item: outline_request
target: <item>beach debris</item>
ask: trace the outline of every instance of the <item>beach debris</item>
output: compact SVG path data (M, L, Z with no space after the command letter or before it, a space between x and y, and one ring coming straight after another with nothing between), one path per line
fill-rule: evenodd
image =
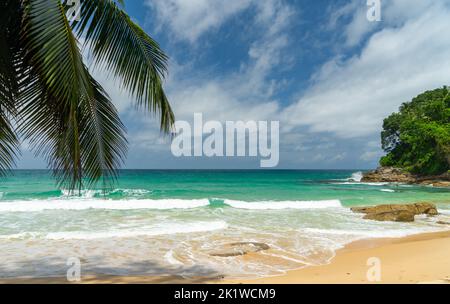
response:
M428 216L435 216L439 214L435 205L430 203L424 202L419 203L411 204L395 204L381 205L365 207L354 207L350 209L356 213L362 213L367 214L362 218L371 220L384 221L409 222L414 222L414 215L420 215L424 214Z
M225 244L223 249L216 252L211 253L210 256L224 257L228 257L241 256L250 253L260 252L261 251L270 249L270 246L264 243L252 242L237 242L233 243Z

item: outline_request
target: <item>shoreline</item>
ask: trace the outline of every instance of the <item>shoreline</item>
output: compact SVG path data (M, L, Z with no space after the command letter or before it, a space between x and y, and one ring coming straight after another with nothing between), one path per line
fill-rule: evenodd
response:
M329 264L317 266L311 266L295 270L288 271L283 275L252 279L206 278L185 278L178 276L82 276L81 284L195 284L199 283L218 284L306 284L313 283L326 284L341 283L345 284L388 283L450 283L450 259L448 255L450 251L450 231L417 234L400 238L377 238L360 240L350 243L341 249L337 250L336 254ZM68 284L67 278L57 277L55 278L22 278L0 279L1 284ZM368 259L374 257L379 258L381 270L381 282L370 282L367 278L367 272L371 266L367 266Z
M384 238L366 239L353 242L336 252L336 255L329 264L304 268L296 270L288 271L285 275L247 280L224 280L219 283L244 284L306 284L310 283L329 284L356 284L379 283L383 284L402 283L410 284L421 283L450 283L450 259L448 255L450 251L450 231L418 234L399 238ZM373 264L368 267L368 260L374 257L380 259L381 281L377 282L372 282L367 279L367 273Z

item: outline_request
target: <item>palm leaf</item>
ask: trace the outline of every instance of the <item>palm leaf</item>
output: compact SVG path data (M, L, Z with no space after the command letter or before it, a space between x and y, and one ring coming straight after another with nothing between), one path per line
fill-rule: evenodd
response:
M126 143L123 126L114 107L100 85L92 78L84 64L75 38L66 17L64 8L59 0L28 0L25 7L24 30L23 35L27 52L24 60L31 66L26 75L26 86L22 87L21 102L21 121L20 130L30 142L36 154L43 155L47 160L61 186L65 186L70 189L90 187L103 177L104 183L108 182L110 177L115 176L116 169L120 166L126 152Z
M20 59L20 46L17 38L20 32L20 17L22 12L19 1L5 1L0 4L0 176L5 175L11 168L14 164L14 160L18 153L19 143L11 122L16 116L16 99L19 93L18 76Z
M121 10L114 0L82 0L81 7L81 21L74 23L74 27L80 37L85 36L86 45L91 49L95 63L111 72L114 77L120 79L123 86L137 100L137 104L160 115L160 129L166 133L170 132L174 121L174 115L167 98L162 87L162 82L167 70L167 57L156 42L150 37Z

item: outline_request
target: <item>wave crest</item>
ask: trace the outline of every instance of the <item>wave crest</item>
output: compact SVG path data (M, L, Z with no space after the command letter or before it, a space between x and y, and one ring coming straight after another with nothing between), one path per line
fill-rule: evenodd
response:
M17 201L0 203L0 212L35 212L47 210L75 210L98 209L124 210L145 209L186 209L202 207L210 205L208 199L187 200L177 199L164 199L156 200L148 199L122 200L78 199L72 199L70 200L47 200L25 201Z
M340 200L333 200L311 201L269 201L249 202L232 200L224 199L224 204L228 205L234 208L242 209L257 210L271 210L294 209L314 209L333 208L337 208L342 207Z

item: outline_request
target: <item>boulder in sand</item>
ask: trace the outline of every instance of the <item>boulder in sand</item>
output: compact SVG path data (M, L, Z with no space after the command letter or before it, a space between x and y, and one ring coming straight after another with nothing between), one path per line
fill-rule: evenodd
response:
M366 207L355 207L350 209L354 212L367 214L363 218L365 219L383 221L410 222L414 221L414 216L424 214L429 216L433 216L438 215L437 207L433 204L424 202L425 203L405 204L399 204L381 205Z
M434 204L423 202L419 203L411 204L395 204L381 205L366 207L355 207L351 208L352 211L358 213L363 213L367 214L376 213L383 213L399 211L409 211L415 215L419 215L424 214L431 216L438 215L438 212L436 207Z

